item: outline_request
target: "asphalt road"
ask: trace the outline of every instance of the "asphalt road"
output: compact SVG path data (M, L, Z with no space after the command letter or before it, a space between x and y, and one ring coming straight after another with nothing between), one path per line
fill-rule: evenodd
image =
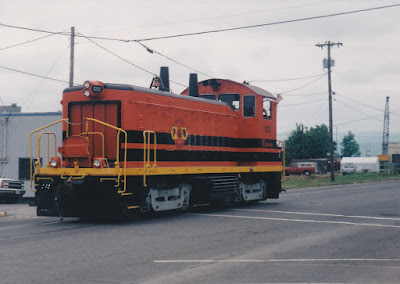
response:
M283 282L400 283L400 181L293 190L282 194L281 198L249 206L217 210L209 208L183 214L170 214L166 216L134 220L117 223L83 223L69 217L61 224L57 218L35 217L35 208L24 204L8 205L0 203L0 211L7 211L7 217L0 217L0 283L254 283Z

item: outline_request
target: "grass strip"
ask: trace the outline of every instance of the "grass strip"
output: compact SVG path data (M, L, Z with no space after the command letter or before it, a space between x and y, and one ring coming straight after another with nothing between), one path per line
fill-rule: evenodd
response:
M325 174L321 175L317 174L312 174L311 176L293 175L288 176L285 181L282 185L282 189L292 189L296 188L313 187L334 185L363 183L384 181L395 180L400 180L400 175L396 174L378 173L353 173L345 175L339 174L335 174L335 181L331 182L330 178L330 174Z

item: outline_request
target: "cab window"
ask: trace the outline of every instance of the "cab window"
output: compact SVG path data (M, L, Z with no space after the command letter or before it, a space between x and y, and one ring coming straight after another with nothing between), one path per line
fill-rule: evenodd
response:
M246 117L254 117L255 115L255 98L253 95L243 96L243 116Z
M271 101L267 100L264 100L263 103L263 118L266 119L271 119Z
M239 110L240 106L240 95L238 94L222 94L218 96L218 100L228 104L233 110Z

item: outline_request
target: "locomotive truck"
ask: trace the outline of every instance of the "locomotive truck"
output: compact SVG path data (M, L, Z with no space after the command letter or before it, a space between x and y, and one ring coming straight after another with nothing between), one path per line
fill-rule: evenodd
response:
M109 216L122 216L132 212L155 212L187 209L196 205L213 203L226 205L264 200L268 198L278 198L281 191L281 180L284 176L284 143L276 140L277 104L276 97L263 89L247 84L224 79L209 79L197 83L197 74L191 74L188 88L180 94L170 93L168 68L162 66L160 77L155 77L150 88L85 80L83 85L64 89L62 99L62 119L33 131L31 135L31 187L35 194L38 216L90 217ZM57 134L47 132L46 127L62 123L62 146L52 145L50 138ZM46 150L40 149L42 137L47 137L47 161L42 162L40 153ZM58 153L51 154L54 146Z

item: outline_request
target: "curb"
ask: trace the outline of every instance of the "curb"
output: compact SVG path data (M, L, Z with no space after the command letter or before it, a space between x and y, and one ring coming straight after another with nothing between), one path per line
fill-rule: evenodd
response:
M4 211L0 211L0 217L5 217L7 214L8 213Z

